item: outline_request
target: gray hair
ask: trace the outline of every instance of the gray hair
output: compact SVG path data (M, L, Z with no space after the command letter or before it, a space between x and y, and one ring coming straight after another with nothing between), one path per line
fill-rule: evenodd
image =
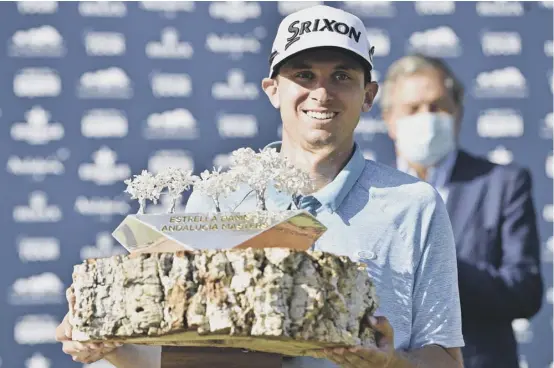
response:
M382 87L380 102L381 110L384 111L390 108L392 103L391 98L391 94L394 83L400 78L406 76L415 74L424 70L438 70L443 74L445 86L451 95L456 106L462 107L464 92L464 87L444 61L440 59L419 54L415 54L402 57L393 63L389 68Z

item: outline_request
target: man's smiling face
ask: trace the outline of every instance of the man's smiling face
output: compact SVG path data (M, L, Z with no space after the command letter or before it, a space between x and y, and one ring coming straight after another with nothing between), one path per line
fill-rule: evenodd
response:
M352 139L354 130L358 123L361 112L369 110L377 90L377 83L366 83L364 69L358 60L344 52L326 49L317 49L300 53L293 57L280 67L278 76L274 79L265 79L262 85L274 107L279 108L283 122L283 136L303 146L339 146Z

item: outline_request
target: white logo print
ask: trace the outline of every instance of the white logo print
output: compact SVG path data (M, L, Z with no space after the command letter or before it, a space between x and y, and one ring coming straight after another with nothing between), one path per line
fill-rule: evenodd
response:
M544 52L546 56L551 57L553 56L553 47L554 45L553 40L549 40L544 42Z
M34 353L31 358L28 358L25 362L25 364L26 368L50 368L51 364L51 361L39 353Z
M48 14L52 14L57 12L58 8L57 1L18 1L17 4L18 12L25 15Z
M123 111L115 109L93 109L86 112L83 116L81 122L81 129L82 135L88 138L106 138L110 137L117 138L125 137L128 133L128 123L126 115Z
M161 38L159 42L157 41L148 42L145 50L146 54L149 58L160 59L190 59L193 55L193 48L191 44L187 42L183 42L179 40L179 34L176 28L168 27L161 30Z
M133 93L130 80L125 71L118 67L110 67L110 68L87 72L82 75L79 82L78 91L79 98L121 98L126 99L132 97Z
M489 138L512 137L521 137L524 133L524 124L523 119L520 113L512 109L489 109L482 112L479 117L477 123L477 131L479 136Z
M257 98L259 93L256 84L252 83L247 83L245 80L245 75L243 70L239 69L233 69L228 72L226 82L215 82L212 86L212 96L217 100L253 100Z
M94 56L116 56L123 55L126 50L126 44L125 37L122 33L112 32L101 32L87 31L84 36L84 42L87 55Z
M55 70L48 68L26 68L18 72L14 77L13 88L15 96L20 97L27 97L31 98L38 97L55 97L59 95L61 91L61 80L58 74Z
M93 197L89 198L82 196L78 196L75 202L74 208L76 212L82 215L86 215L106 217L108 218L113 215L126 215L130 211L131 207L126 201L104 197Z
M192 83L189 75L182 73L160 73L156 72L151 75L151 86L153 94L156 98L169 97L187 97L191 95L192 91Z
M533 333L531 329L531 325L528 319L522 318L512 321L512 326L516 339L518 343L530 343L533 338Z
M249 19L259 18L261 14L261 6L256 2L232 1L226 2L215 2L210 4L209 11L211 17L215 19L222 19L229 23L242 23Z
M55 336L56 329L60 322L54 316L48 315L27 315L18 319L14 328L14 339L17 343L22 345L25 344L29 345L51 343L56 343Z
M216 167L221 167L222 169L226 169L230 167L230 163L231 153L220 153L222 154L217 154L212 161L213 166Z
M396 9L394 5L391 1L343 1L344 7L343 5L344 10L350 12L359 16L368 17L394 17L396 14Z
M158 12L167 18L174 18L178 12L193 12L195 9L195 5L194 1L141 1L139 7L145 11Z
M29 201L28 205L14 207L13 212L13 219L17 222L23 222L27 223L32 222L47 222L47 223L60 221L62 217L62 213L59 207L54 205L48 205L48 197L43 191L34 191L29 196Z
M258 124L255 115L237 114L221 114L218 118L218 127L219 135L223 138L246 138L255 137L258 133Z
M383 120L376 119L368 117L363 117L359 119L359 123L355 130L356 138L361 140L372 141L376 134L387 134L387 128Z
M547 156L545 164L545 170L547 177L552 178L553 178L554 167L553 154L551 153Z
M21 157L13 155L8 158L7 165L7 171L14 175L19 176L26 175L31 176L34 180L39 181L43 180L48 175L61 175L66 171L62 160L66 158L65 156L61 157L54 156L48 157L40 157L42 156L32 157L29 156Z
M488 16L522 16L524 13L523 5L519 2L497 1L486 1L476 3L476 8L478 15L483 17Z
M12 37L8 52L9 56L16 57L59 57L65 55L65 48L62 36L60 34L55 27L47 25L26 30L17 30Z
M446 15L455 13L455 1L419 1L415 3L415 8L416 12L420 15Z
M15 122L12 126L10 133L12 138L17 141L24 141L32 145L41 145L49 143L48 142L62 139L64 135L64 129L62 124L55 122L49 123L50 113L39 106L34 106L25 113L25 122Z
M46 272L38 275L17 279L12 286L12 289L10 297L10 304L15 305L51 304L59 304L65 302L64 286L62 282L56 274L50 272Z
M520 34L516 32L484 32L481 37L481 44L484 56L513 55L517 55L521 54L522 48L522 43Z
M132 174L129 165L123 164L116 164L117 154L107 147L103 146L97 151L92 154L94 163L84 163L79 166L78 173L79 177L84 181L90 181L94 182L98 185L110 185L128 178Z
M122 247L115 247L114 240L110 233L106 232L102 232L97 234L96 241L96 245L88 245L83 247L80 252L80 256L82 260L90 259L95 258L106 258L117 255L123 254L127 251Z
M408 52L419 52L438 57L456 57L460 56L462 51L460 43L460 40L456 34L450 27L444 26L436 28L414 33L409 38Z
M513 153L507 149L503 146L498 146L493 150L489 152L487 156L489 160L490 161L497 164L501 165L505 165L510 164L513 160Z
M514 67L505 67L507 68L481 72L477 77L475 81L474 93L476 97L486 98L493 97L493 98L500 97L523 98L527 96L527 84L525 78L518 68Z
M216 53L229 53L230 57L234 59L237 59L241 57L246 53L252 53L256 54L260 52L261 48L261 43L255 36L249 35L228 34L218 35L214 33L208 33L206 41L206 48L210 51ZM257 33L258 31L261 35L265 34L265 29L259 27Z
M553 138L554 124L554 114L550 111L545 117L542 122L542 127L540 132L540 136L545 139L551 139Z
M155 174L169 167L177 167L186 170L194 170L194 161L190 153L183 150L161 150L156 152L148 159L148 170L154 174Z
M144 134L145 138L150 139L195 139L199 136L196 120L188 109L179 108L174 110L167 111L160 113L154 113L148 116Z
M554 207L552 204L548 204L544 206L543 211L543 219L548 222L553 222L554 220Z
M375 47L375 51L374 56L387 56L390 51L390 38L385 30L372 28L367 28L366 33L369 41L371 45Z
M119 18L123 17L127 14L127 10L126 6L124 2L118 1L84 1L79 3L79 12L81 16L88 17L114 17Z
M278 11L280 15L285 16L297 11L310 7L323 4L323 1L278 1Z
M22 262L51 261L59 259L60 253L60 244L58 238L23 237L18 240L18 249L19 257Z

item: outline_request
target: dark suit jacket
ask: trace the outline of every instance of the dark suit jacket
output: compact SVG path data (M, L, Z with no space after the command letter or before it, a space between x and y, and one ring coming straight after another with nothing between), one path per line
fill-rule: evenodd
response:
M515 318L531 318L540 310L543 293L543 286L540 274L540 253L535 211L531 193L532 183L528 170L511 165L501 166L460 151L456 159L448 185L449 191L447 203L457 246L459 282L464 337L466 346L462 349L466 368L519 368L517 348L511 323Z

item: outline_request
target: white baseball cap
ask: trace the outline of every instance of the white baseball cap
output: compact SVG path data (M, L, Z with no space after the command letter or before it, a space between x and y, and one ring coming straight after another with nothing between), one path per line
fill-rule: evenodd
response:
M300 10L285 17L280 24L274 41L270 58L270 77L273 77L278 66L286 59L302 51L323 47L334 47L349 51L360 57L362 62L369 72L373 67L373 56L374 48L370 45L363 22L356 16L343 10L323 5L318 5Z

